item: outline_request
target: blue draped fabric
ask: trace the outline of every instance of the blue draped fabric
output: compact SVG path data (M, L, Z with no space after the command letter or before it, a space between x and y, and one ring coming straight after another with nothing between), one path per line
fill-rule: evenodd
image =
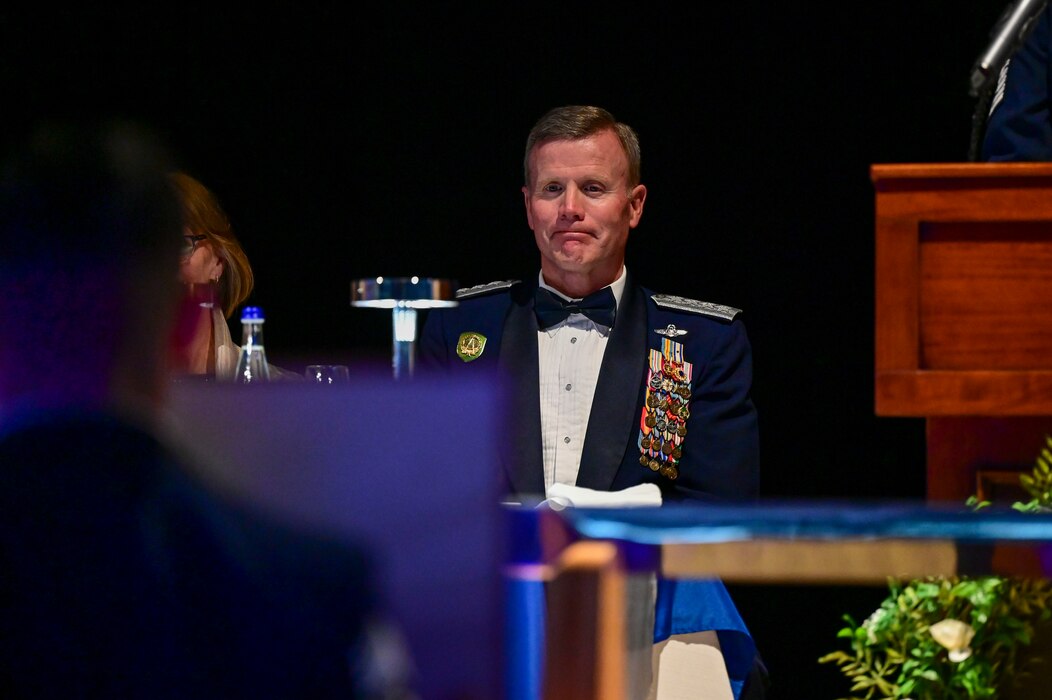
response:
M717 633L735 700L739 697L752 668L756 651L752 637L740 616L723 583L717 579L692 580L659 578L655 616L654 642L659 642L675 634L683 634L711 630Z
M542 692L545 606L543 581L508 578L506 586L507 597L505 635L505 700L540 700Z

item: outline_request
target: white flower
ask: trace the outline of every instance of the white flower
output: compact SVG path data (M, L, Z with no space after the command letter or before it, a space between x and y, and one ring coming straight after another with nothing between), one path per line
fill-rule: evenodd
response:
M935 641L949 650L949 660L958 663L970 657L972 651L969 645L975 634L975 630L967 623L954 619L945 619L928 628Z
M869 643L873 644L877 642L877 638L873 630L887 613L887 611L882 607L876 609L867 619L863 621L861 627L867 631L867 638Z

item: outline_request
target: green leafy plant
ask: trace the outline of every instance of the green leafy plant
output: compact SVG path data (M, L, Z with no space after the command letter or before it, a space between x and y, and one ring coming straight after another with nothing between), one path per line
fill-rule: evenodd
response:
M837 636L849 640L850 650L833 652L820 658L821 663L836 663L852 683L854 698L911 698L915 700L970 698L996 698L1006 682L1029 670L1037 661L1022 654L1033 638L1036 627L1049 620L1052 586L1046 580L993 577L963 578L949 577L913 580L908 582L889 581L889 595L872 615L860 624L845 615L848 624ZM957 644L933 634L933 627L954 620L961 631Z
M845 614L847 625L839 631L838 638L846 639L849 647L820 657L819 663L834 663L851 682L850 700L947 700L1000 697L1009 686L1032 671L1042 661L1030 649L1035 633L1048 626L1052 615L1052 583L1046 579L989 576L985 577L935 577L904 582L889 578L889 594L873 614L859 624ZM1052 438L1046 436L1046 445L1030 475L1020 474L1020 483L1033 500L1012 505L1022 512L1048 511L1052 505ZM990 505L972 496L966 503L976 511Z
M1026 503L1013 503L1013 508L1025 512L1044 512L1052 509L1052 437L1046 436L1046 444L1037 458L1035 466L1030 474L1021 474L1019 478L1021 486L1030 494L1032 500Z

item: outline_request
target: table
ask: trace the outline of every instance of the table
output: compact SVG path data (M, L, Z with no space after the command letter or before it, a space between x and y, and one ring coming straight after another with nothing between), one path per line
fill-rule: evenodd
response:
M596 509L572 508L561 511L525 506L508 509L511 537L507 577L551 581L547 598L550 616L545 653L548 658L564 658L571 653L584 656L581 664L555 664L545 674L542 693L545 700L569 698L624 698L631 680L625 678L626 596L633 574L650 570L671 578L720 578L725 581L836 584L881 584L889 578L991 574L1042 576L1052 571L1052 514L1023 514L1010 509L986 509L976 512L962 505L915 502L764 502L753 504L668 504L659 508Z

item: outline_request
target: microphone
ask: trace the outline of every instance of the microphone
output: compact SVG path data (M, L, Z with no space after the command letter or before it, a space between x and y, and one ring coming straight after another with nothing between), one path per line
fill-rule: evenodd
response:
M976 97L994 80L1004 64L1024 42L1034 26L1036 17L1046 8L1048 0L1014 0L1004 11L991 33L993 39L984 53L978 58L973 67L970 80L971 84L971 96Z

